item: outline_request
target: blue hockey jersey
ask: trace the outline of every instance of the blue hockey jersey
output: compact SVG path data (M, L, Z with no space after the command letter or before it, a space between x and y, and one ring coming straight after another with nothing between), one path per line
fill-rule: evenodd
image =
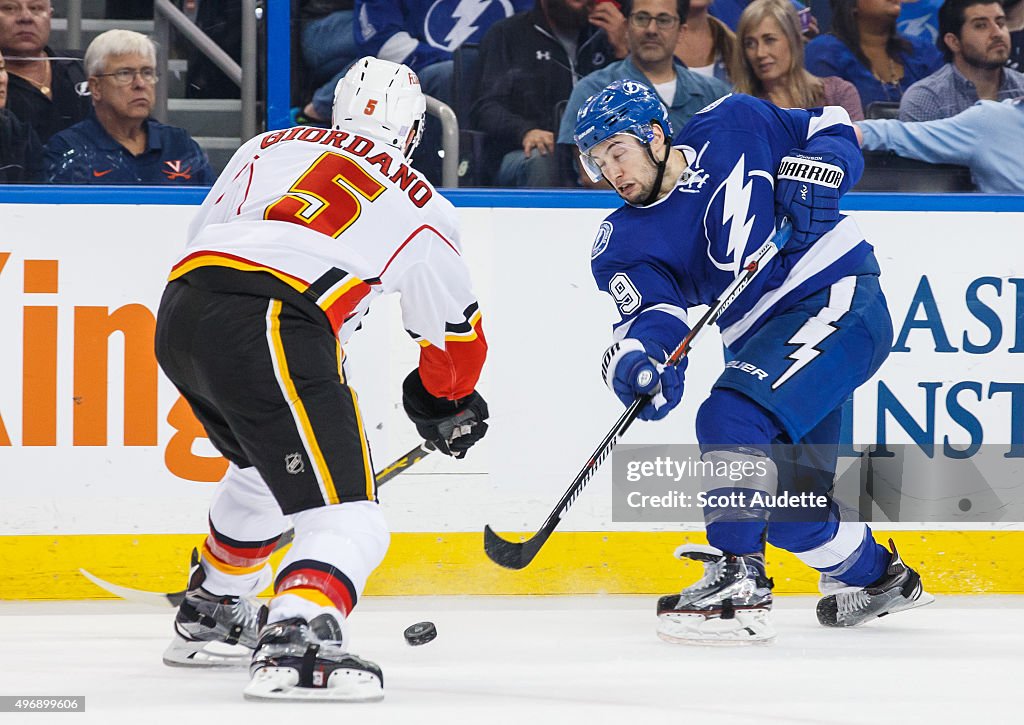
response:
M466 42L479 43L484 33L493 23L534 6L534 0L355 0L356 19L355 37L361 53L408 65L417 73L425 66L450 59L453 51Z
M745 261L775 229L774 179L781 160L792 150L838 155L830 161L841 165L846 173L839 193L844 193L859 180L864 164L849 117L843 108L785 109L746 95L730 95L710 105L692 119L673 142L689 163L673 191L647 207L625 205L607 217L600 227L592 251L592 271L599 288L609 293L618 305L621 321L615 325L614 339L634 338L671 352L689 332L686 309L713 302L736 277ZM851 218L844 217L826 233L804 245L787 245L744 291L718 321L725 344L734 351L774 313L852 273L878 273L873 251Z

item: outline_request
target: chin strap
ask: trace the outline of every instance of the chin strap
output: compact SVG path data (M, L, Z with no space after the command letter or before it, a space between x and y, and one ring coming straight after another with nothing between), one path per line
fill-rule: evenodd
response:
M656 160L650 146L646 144L646 148L650 159L656 166L658 170L656 178L651 190L641 206L648 206L657 199L669 157L672 149L671 145L667 143L665 149L665 153L660 162Z

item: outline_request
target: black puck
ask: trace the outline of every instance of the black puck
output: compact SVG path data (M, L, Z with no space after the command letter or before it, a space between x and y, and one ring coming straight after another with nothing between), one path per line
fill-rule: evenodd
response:
M437 631L435 625L431 622L420 622L408 627L404 632L404 636L408 644L415 646L425 644L435 639L437 635Z

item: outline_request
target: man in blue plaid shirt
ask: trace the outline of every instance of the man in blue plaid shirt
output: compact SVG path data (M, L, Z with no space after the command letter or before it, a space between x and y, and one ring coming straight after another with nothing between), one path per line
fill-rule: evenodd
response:
M899 115L900 121L926 121L955 116L980 100L1002 101L1024 96L1024 73L1005 67L1011 47L1005 12L1001 0L946 0L939 12L939 37L936 43L948 62L936 72L911 86L901 100Z

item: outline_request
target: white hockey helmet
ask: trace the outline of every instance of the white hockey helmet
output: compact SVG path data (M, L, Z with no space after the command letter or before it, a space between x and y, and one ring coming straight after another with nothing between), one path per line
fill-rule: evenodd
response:
M367 56L359 59L337 83L335 91L332 118L332 127L358 133L380 141L399 150L409 161L422 136L426 104L417 75L406 65Z

